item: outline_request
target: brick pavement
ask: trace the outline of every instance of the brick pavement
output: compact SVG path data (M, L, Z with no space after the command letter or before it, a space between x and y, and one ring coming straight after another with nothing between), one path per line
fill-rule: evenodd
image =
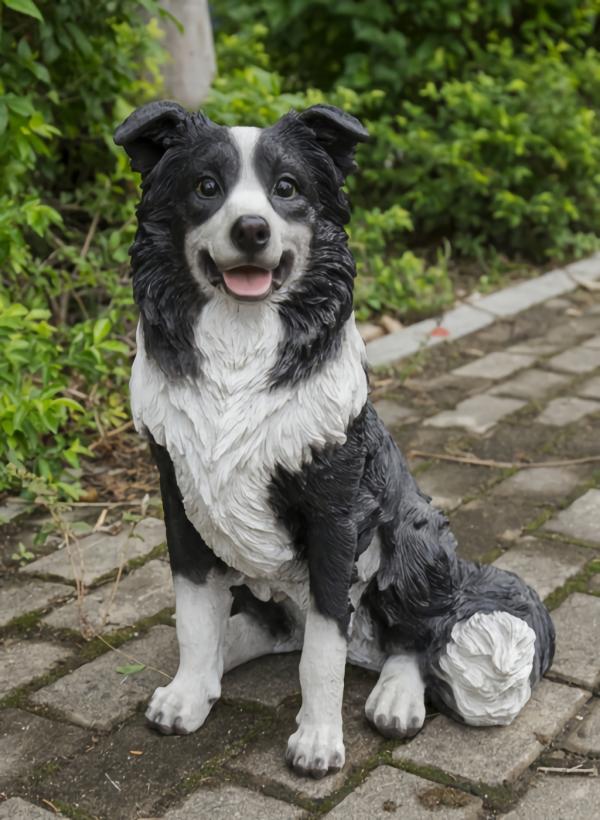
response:
M373 397L425 489L449 513L463 555L517 571L539 591L553 611L557 630L557 660L520 717L508 728L468 729L432 713L418 737L404 742L385 741L369 729L362 708L375 677L361 670L348 668L344 712L348 763L341 773L321 781L303 780L287 770L282 757L299 703L297 655L262 658L226 676L222 697L202 730L189 737L162 737L145 728L142 711L150 692L176 667L171 591L164 556L162 522L152 518L114 534L97 533L81 539L75 561L51 539L33 563L20 568L0 546L7 577L0 591L0 802L0 818L43 818L58 813L74 818L306 818L327 815L342 818L560 818L596 818L600 794L600 464L579 459L600 455L600 293L582 288L567 292L562 278L546 280L549 298L541 303L530 286L523 291L528 309L512 313L507 295L489 301L492 318L467 305L451 319L460 337L462 321L472 334L421 352L373 377ZM35 528L35 518L11 502L2 504L4 534L12 544ZM599 260L581 263L581 279L598 274ZM516 462L551 462L544 469L507 466ZM78 577L90 585L82 602L75 594ZM123 653L112 652L93 632L101 634ZM138 672L126 671L133 661L145 664ZM444 461L440 454L467 461Z

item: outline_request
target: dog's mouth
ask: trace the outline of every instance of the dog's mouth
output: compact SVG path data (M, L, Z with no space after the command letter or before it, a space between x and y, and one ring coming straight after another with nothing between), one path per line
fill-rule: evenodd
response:
M215 286L222 285L228 294L240 301L261 301L265 299L275 290L280 288L291 272L293 264L293 255L291 251L285 251L276 267L271 270L259 266L248 264L236 266L221 272L208 252L202 251L202 258L209 281Z

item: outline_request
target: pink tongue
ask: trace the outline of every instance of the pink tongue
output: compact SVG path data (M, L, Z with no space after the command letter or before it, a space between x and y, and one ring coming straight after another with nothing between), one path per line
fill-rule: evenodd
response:
M231 271L225 271L223 275L226 286L234 295L245 297L258 297L263 295L270 289L272 281L272 272L252 267L244 268L239 267Z

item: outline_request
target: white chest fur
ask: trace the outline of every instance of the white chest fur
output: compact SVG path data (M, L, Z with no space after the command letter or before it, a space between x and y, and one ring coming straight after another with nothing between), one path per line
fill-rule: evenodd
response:
M132 372L131 393L133 416L138 432L147 428L157 442L170 452L187 515L211 549L231 567L254 579L301 580L305 573L297 565L287 531L276 519L269 504L268 489L276 465L294 472L311 459L311 449L345 441L348 425L363 407L367 397L367 385L363 367L364 347L352 317L344 328L339 354L312 376L291 387L269 388L268 375L275 362L282 330L275 304L237 305L226 296L219 293L203 308L195 335L203 357L201 377L174 382L168 379L145 353L141 331L138 327L138 351Z

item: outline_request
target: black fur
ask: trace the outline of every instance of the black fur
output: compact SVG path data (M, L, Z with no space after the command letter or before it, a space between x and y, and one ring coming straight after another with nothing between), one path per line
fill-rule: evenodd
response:
M167 536L170 563L173 575L180 575L196 583L204 583L208 572L212 569L224 571L228 568L210 549L186 516L180 491L177 484L172 460L166 448L156 443L153 437L147 432L150 448L159 472L161 492Z

